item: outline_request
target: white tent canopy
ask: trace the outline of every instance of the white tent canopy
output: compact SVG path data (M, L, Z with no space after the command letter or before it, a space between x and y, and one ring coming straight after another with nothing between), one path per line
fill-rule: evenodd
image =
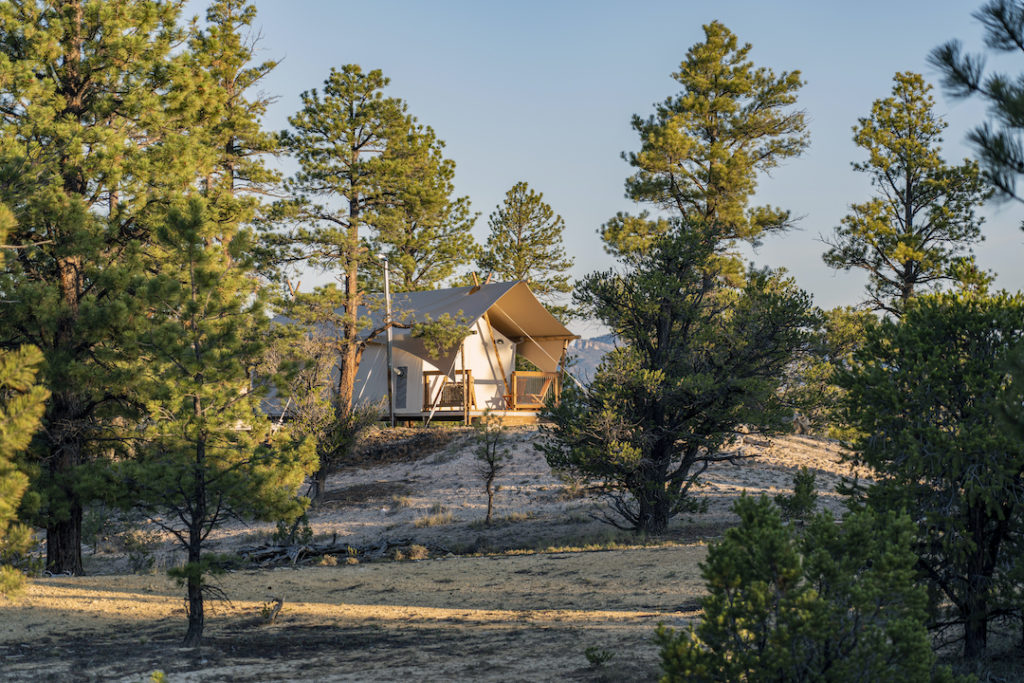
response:
M487 314L492 326L517 344L517 351L545 372L555 372L558 368L565 342L577 338L540 303L524 281L507 282L419 292L399 293L392 296L392 315L396 322L408 325L438 320L446 315L463 325L468 332L483 315ZM430 353L420 339L412 336L412 329L394 328L394 346L421 358L438 368L450 369L460 347L449 348L439 357ZM383 325L384 311L375 309L364 313L371 319L371 325L364 334ZM383 335L374 341L383 342Z

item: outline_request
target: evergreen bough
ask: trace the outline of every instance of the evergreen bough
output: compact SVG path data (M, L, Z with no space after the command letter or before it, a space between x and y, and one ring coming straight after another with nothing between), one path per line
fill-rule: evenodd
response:
M758 498L744 496L733 505L741 524L727 531L723 540L710 546L707 559L701 566L709 594L702 602L703 613L698 624L678 632L660 625L655 638L661 649L662 681L832 681L839 683L861 680L952 681L950 671L937 668L924 622L927 615L925 589L916 583L913 526L907 517L864 510L848 514L840 521L825 511L812 517L802 531L784 524L777 508L765 495Z

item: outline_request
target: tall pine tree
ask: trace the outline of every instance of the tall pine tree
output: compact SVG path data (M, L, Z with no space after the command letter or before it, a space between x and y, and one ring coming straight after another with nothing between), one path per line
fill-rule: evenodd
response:
M39 522L47 530L47 568L54 572L81 573L81 522L85 480L79 467L99 455L96 437L131 405L133 372L119 353L123 336L142 321L135 295L141 270L141 249L154 222L165 212L166 196L194 183L196 160L195 139L184 133L196 116L198 93L183 82L189 79L182 55L173 54L173 45L184 38L176 26L179 4L154 0L67 1L13 0L0 4L0 197L17 218L10 240L22 246L6 261L0 276L0 291L13 303L5 305L0 347L38 346L45 358L41 376L51 392L44 420L45 430L33 451L38 457L34 487L43 497Z
M270 421L259 407L266 387L252 383L252 372L267 346L269 320L265 312L266 297L254 279L246 232L234 232L198 197L170 215L165 226L160 226L154 246L163 252L156 265L160 272L147 282L145 294L152 323L136 340L146 369L141 382L148 412L138 456L120 464L121 502L144 511L179 541L188 558L184 567L171 571L186 585L188 624L184 645L193 647L201 642L204 625L204 599L211 589L206 576L219 570L216 560L203 550L209 534L228 518L282 519L301 514L302 502L295 494L316 463L311 448L291 440L285 428L272 432Z
M280 239L287 245L282 256L284 261L303 262L332 273L337 282L319 290L314 298L303 297L300 303L308 308L298 317L330 330L339 362L332 398L337 426L352 424L354 380L367 342L384 330L380 329L361 335L368 322L357 314L367 301L361 275L372 256L365 244L387 239L388 230L399 224L417 206L441 206L446 199L447 184L423 169L445 169L435 161L436 139L407 113L405 102L382 93L389 82L378 69L366 72L356 64L332 70L321 92L314 90L302 93L303 108L289 119L293 129L283 134L283 141L300 166L298 172L285 183L285 189L296 198L280 207L285 218L298 225ZM316 477L317 498L324 490L328 462L324 459Z
M692 46L673 77L683 88L680 93L655 106L655 113L646 119L635 115L632 124L641 141L641 150L622 155L637 170L626 182L627 197L692 221L717 225L724 244L736 238L756 243L763 233L783 230L790 225L790 212L772 207L749 207L759 173L771 170L785 159L799 155L808 145L804 112L792 108L802 83L798 70L778 74L764 67L757 67L748 58L751 44L739 45L736 36L717 20L703 27L705 40ZM619 214L601 229L608 250L615 253L644 249L669 228L665 220L651 220L646 213L639 216Z
M878 196L866 202L852 205L852 213L844 218L827 243L830 247L823 258L830 267L846 270L854 267L868 273L866 306L900 316L912 296L936 290L948 282L964 287L984 286L990 278L977 268L969 247L981 240L981 218L974 212L990 196L975 162L965 160L960 166L948 166L940 155L941 135L947 124L934 113L930 87L919 74L896 73L891 97L874 101L870 117L862 118L854 129L854 142L868 152L868 160L852 164L854 169L869 175Z
M489 217L490 232L482 254L478 260L478 268L485 273L493 273L499 281L522 280L527 282L531 289L558 317L565 319L571 315L569 307L555 303L558 299L572 291L569 271L575 261L566 255L563 245L564 221L543 199L543 194L534 191L524 182L518 182L506 193L504 201Z

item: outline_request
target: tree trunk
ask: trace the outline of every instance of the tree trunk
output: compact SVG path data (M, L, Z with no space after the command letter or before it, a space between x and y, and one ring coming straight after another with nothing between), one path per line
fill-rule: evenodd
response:
M82 527L82 506L76 502L72 502L70 509L70 518L61 520L49 520L46 531L46 545L47 549L46 570L54 574L69 574L79 576L84 574L81 549Z
M313 491L312 502L317 503L322 501L325 494L326 486L326 482L328 474L328 464L325 458L321 458L319 467L313 476Z
M485 521L486 525L490 526L492 522L493 498L494 493L493 488L493 477L487 480L486 485L486 490L488 498L487 509Z
M201 554L204 524L207 520L207 502L205 456L206 435L202 432L197 439L193 474L194 484L193 499L191 503L191 516L188 522L189 535L188 539L187 590L188 628L183 644L187 647L198 647L201 643L204 625L204 610L202 588ZM199 399L194 399L194 406L197 417L201 416L201 405ZM197 356L199 352L196 344Z
M670 502L667 494L662 487L657 488L653 487L643 494L637 497L639 506L637 525L636 531L653 534L662 534L667 530L669 515Z
M84 573L81 549L81 532L83 513L80 497L73 487L74 469L82 463L81 447L79 431L73 427L81 425L83 417L79 408L81 404L77 397L55 392L46 412L46 423L51 426L51 453L48 470L49 482L53 488L46 523L47 551L46 570L54 574L69 574L79 576ZM63 515L54 514L53 509L66 509Z
M645 533L658 534L664 533L667 529L672 503L672 499L666 488L667 469L671 454L671 443L663 440L654 444L650 454L637 473L638 482L631 490L638 502L638 515L636 531ZM663 421L663 416L657 415L658 419Z
M964 640L964 659L973 659L979 657L984 653L987 643L987 602L982 594L983 590L979 587L965 607ZM977 581L971 581L972 585Z
M202 590L202 578L196 569L188 572L187 587L188 619L188 629L183 642L184 647L198 647L201 643L204 626L204 608ZM190 530L189 540L188 563L193 567L199 567L201 541L198 533Z

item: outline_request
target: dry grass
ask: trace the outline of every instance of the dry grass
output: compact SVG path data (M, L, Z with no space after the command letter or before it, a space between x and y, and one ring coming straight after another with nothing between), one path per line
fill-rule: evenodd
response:
M423 517L416 519L414 523L414 528L424 528L433 527L450 524L454 521L454 514L437 502L431 508L429 514Z
M169 680L322 680L327 681L426 680L592 680L583 645L631 653L629 658L618 657L605 667L610 680L649 680L656 677L657 651L650 636L658 622L679 626L693 617L702 588L697 563L706 557L703 547L683 547L599 553L432 559L414 563L374 563L226 574L218 580L232 602L209 603L206 640L201 652L179 648L185 625L181 590L165 577L115 576L42 579L30 585L24 599L4 606L4 622L0 627L0 681L45 680L145 680L154 669L164 670ZM285 604L272 625L259 617L277 597ZM666 566L680 572L671 582L660 580ZM409 546L409 556L426 551ZM371 667L366 662L387 662L387 666Z

